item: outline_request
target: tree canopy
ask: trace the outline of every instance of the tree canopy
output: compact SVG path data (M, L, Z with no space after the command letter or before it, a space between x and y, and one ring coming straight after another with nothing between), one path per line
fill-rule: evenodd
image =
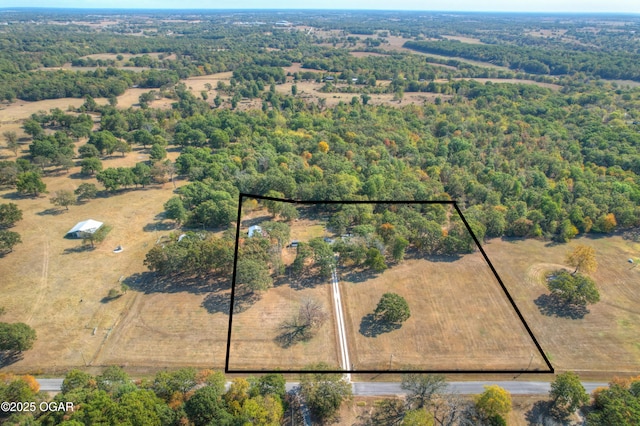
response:
M392 293L385 293L381 298L374 312L376 316L388 322L395 323L400 323L406 321L411 315L409 306L406 300L398 294Z

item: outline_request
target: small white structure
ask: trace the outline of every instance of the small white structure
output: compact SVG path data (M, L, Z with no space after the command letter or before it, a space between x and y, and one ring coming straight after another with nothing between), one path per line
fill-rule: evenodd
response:
M91 219L83 221L76 224L72 229L68 231L66 235L72 238L83 238L83 234L92 234L96 232L99 228L103 226L103 222L96 221Z
M254 226L249 227L248 233L248 237L250 238L254 236L256 234L259 236L264 236L263 231L261 227L257 225L252 225Z

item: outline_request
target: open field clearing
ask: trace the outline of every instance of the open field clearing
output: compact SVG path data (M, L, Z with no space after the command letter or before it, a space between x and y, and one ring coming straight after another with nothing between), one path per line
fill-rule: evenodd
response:
M115 300L109 301L105 298L110 289L120 288L120 278L145 271L142 261L146 253L161 234L171 232L165 227L156 232L153 225L163 203L173 195L173 184L168 183L143 189L126 191L104 198L98 198L81 205L71 206L68 211L56 209L45 195L35 198L16 197L14 191L0 191L3 202L15 202L23 212L23 219L12 229L21 235L23 243L16 246L13 252L0 259L0 274L3 284L0 303L7 310L2 320L26 322L36 330L38 337L33 349L24 353L24 359L6 368L12 371L36 372L41 371L54 372L87 365L97 365L100 351L109 348L111 336L118 333L114 330L137 299L147 297L131 290ZM113 228L105 240L93 250L82 250L80 240L64 239L65 233L78 222L90 218L104 222ZM69 174L43 178L50 194L59 189L73 189L83 182L95 183L95 179L75 179L79 171L77 166ZM135 164L141 154L134 152L125 157L116 157L104 161L105 167ZM151 347L145 362L153 364L153 354L161 355ZM125 251L116 255L112 251L120 243ZM190 319L174 317L176 323L187 323ZM177 340L175 359L180 345ZM189 310L203 309L196 305ZM142 335L146 334L145 330L138 330Z
M186 84L187 88L190 88L197 97L201 91L206 90L205 85L209 82L215 91L218 81L224 81L227 85L232 76L232 72L222 72L209 75L190 77L181 81Z
M447 370L549 370L479 252L458 258L443 258L436 261L421 259L410 259L376 276L367 277L347 269L339 269L345 307L350 353L356 369L398 370L402 369ZM385 327L374 319L373 312L381 296L388 292L397 293L409 302L411 317L400 327Z
M81 106L85 101L83 98L62 98L58 99L54 99L31 102L28 101L18 100L10 104L4 103L0 104L0 123L3 127L0 129L4 129L4 125L15 121L27 119L33 114L42 111L47 112L51 109L56 108L66 111L69 106L76 108ZM99 98L95 101L100 104L106 104L108 100Z
M640 244L626 240L619 236L592 239L582 238L565 245L556 245L534 240L516 241L490 240L484 248L544 350L550 358L552 364L556 370L574 370L586 377L611 377L615 371L619 375L636 374L640 369L640 294L638 287L640 280L640 269L628 263L626 259L639 256ZM562 264L565 255L578 243L589 245L595 249L598 269L592 276L598 285L602 301L588 307L588 312L583 313L556 309L546 303L549 292L545 285L544 276Z
M279 327L284 321L289 320L297 314L300 305L305 298L311 298L322 304L327 312L333 312L329 281L325 284L307 288L295 289L286 284L279 285L264 292L258 301L242 312L234 313L229 365L232 370L255 369L277 369L300 370L310 363L324 362L337 367L339 363L337 343L334 322L331 318L322 325L315 336L308 341L297 343L289 347L284 347L275 341L281 333Z
M443 35L442 37L448 40L455 40L459 41L463 43L472 44L485 44L480 39L461 36Z

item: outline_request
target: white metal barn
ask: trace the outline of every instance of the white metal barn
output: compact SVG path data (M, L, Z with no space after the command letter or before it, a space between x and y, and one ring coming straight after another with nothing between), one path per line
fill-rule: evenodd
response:
M66 236L73 238L82 238L84 234L92 234L96 232L99 228L103 226L103 222L96 221L91 219L87 219L89 220L82 221L78 223L71 229L67 232Z

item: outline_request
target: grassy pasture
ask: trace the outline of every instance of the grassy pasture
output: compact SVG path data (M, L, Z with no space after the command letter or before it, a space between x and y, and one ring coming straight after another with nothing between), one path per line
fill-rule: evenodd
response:
M297 314L301 301L309 297L321 303L327 312L333 313L333 307L330 295L330 286L328 282L324 285L298 289L286 284L278 285L264 292L258 301L244 311L233 315L233 327L230 351L230 369L302 369L305 365L322 361L335 366L339 366L339 358L334 320L330 319L322 326L311 340L295 344L287 348L283 347L276 342L276 337L280 334L279 325Z
M639 257L640 244L619 236L598 238L580 238L565 245L559 245L533 240L520 241L490 240L484 247L493 263L552 363L557 370L574 370L586 377L599 377L610 378L613 374L623 375L636 374L640 369L640 295L638 288L640 281L640 269L628 263L626 259ZM557 309L546 303L545 295L549 294L545 284L545 274L554 270L563 264L565 255L578 243L591 246L595 249L598 269L592 276L599 287L601 302L588 306L588 312L579 312Z
M368 277L344 269L340 271L351 357L356 369L385 370L413 369L482 370L547 370L542 359L479 252L457 259L443 258L438 261L430 261L423 259L410 259L385 271L377 276ZM412 316L400 327L390 331L382 329L371 316L381 296L387 292L398 293L408 301Z

